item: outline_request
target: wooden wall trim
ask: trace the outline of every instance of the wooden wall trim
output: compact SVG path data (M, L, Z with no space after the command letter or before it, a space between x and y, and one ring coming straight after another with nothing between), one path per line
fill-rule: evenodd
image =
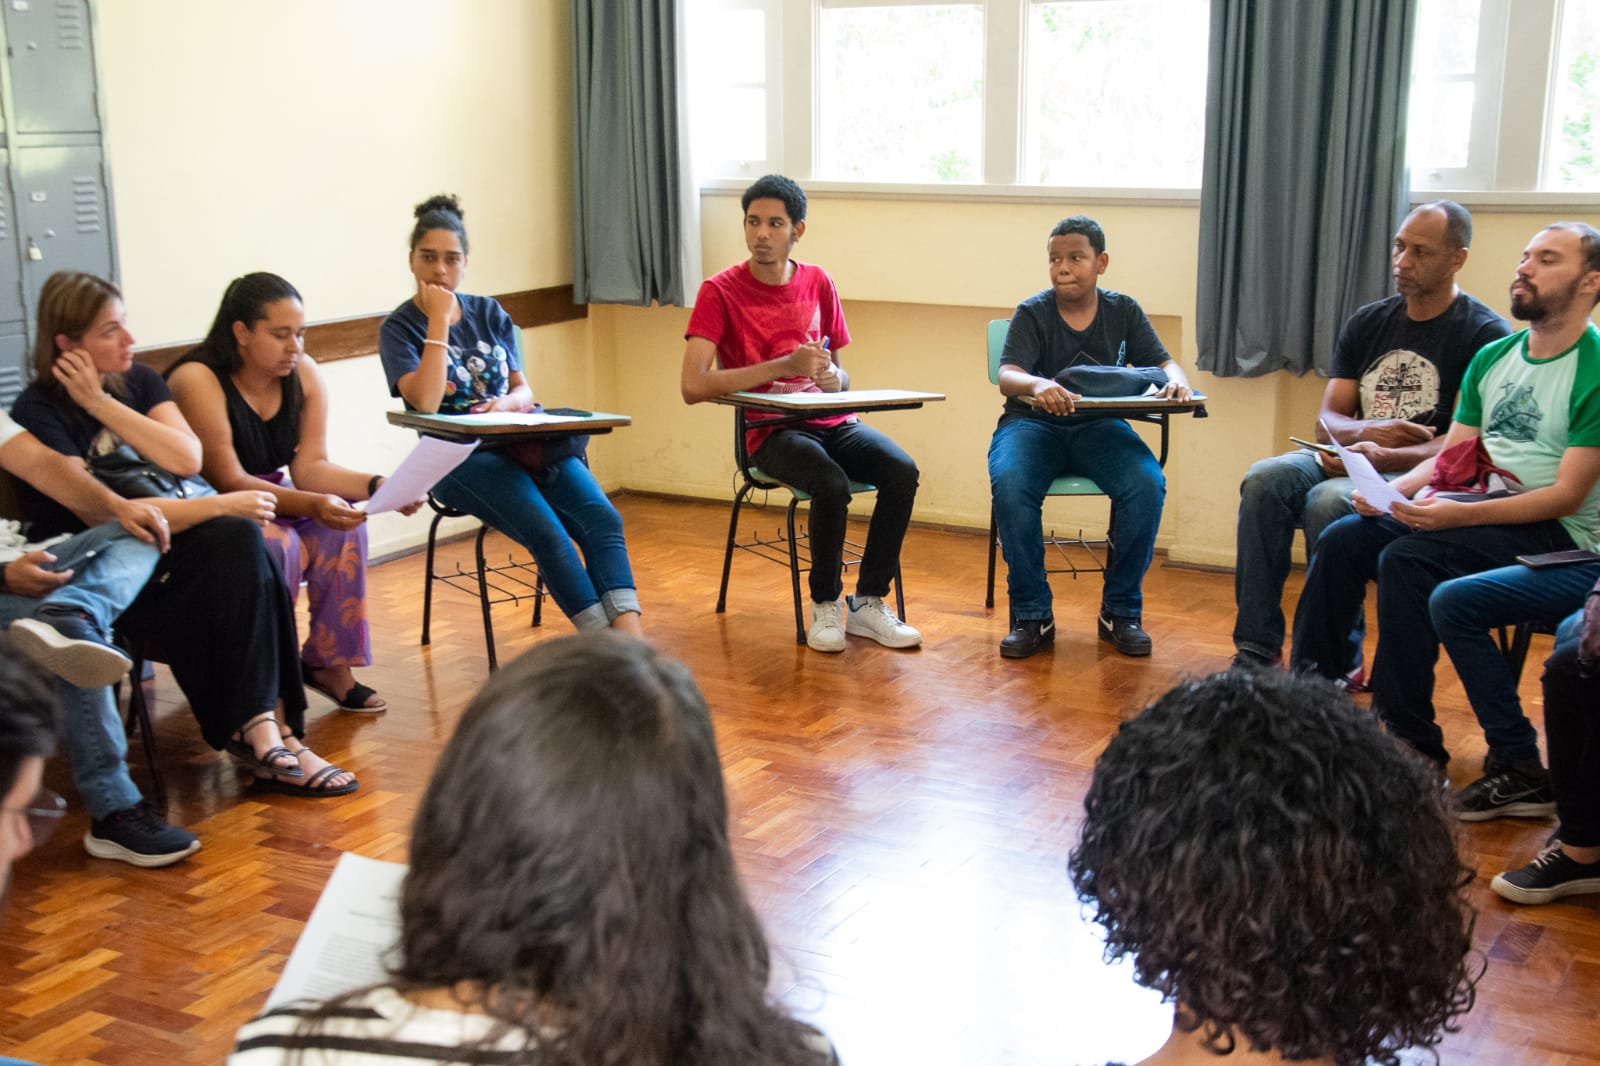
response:
M315 323L307 327L305 347L319 363L372 355L377 352L379 329L388 312ZM587 317L589 307L573 303L574 287L570 284L503 294L495 296L519 328L533 328ZM163 373L197 342L189 342L138 349L135 355L139 361Z

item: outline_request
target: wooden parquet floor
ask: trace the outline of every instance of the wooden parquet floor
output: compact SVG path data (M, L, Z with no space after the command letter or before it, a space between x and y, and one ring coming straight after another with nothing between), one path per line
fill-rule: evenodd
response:
M1184 676L1222 669L1231 651L1231 576L1157 566L1146 581L1146 626L1157 644L1151 659L1126 660L1094 637L1099 577L1055 578L1059 635L1054 653L1015 663L997 657L1006 611L982 608L985 546L981 535L914 529L903 555L910 617L926 636L921 651L893 652L853 637L845 654L823 657L794 644L785 570L747 555L736 558L727 614L713 613L727 506L623 496L620 500L653 640L691 665L716 713L740 866L777 950L781 994L830 1034L851 1066L1086 1063L1140 1058L1164 1039L1169 1014L1121 968L1107 968L1063 872L1095 758L1122 717ZM315 749L360 774L362 791L343 801L255 795L227 757L206 748L166 671L154 681L156 727L171 794L170 817L202 835L204 849L172 869L147 871L87 857L79 842L88 819L76 808L53 840L17 867L0 931L0 1052L47 1064L218 1063L238 1026L261 1007L341 850L403 862L415 802L443 743L486 669L477 601L446 589L436 598L433 647L419 648L421 555L374 567L370 581L377 664L361 674L391 701L383 716L346 715L313 694L308 738ZM1488 966L1474 1010L1442 1049L1445 1063L1600 1065L1600 916L1593 898L1525 909L1503 903L1486 888L1493 873L1529 858L1551 829L1548 822L1507 820L1462 828L1462 852L1479 875L1470 892L1481 911L1474 939ZM1484 745L1447 665L1439 699L1459 786L1472 778ZM570 628L553 608L535 631L523 606L496 608L501 660ZM1536 721L1542 640L1536 641L1522 690ZM54 760L47 781L78 807L64 763ZM751 516L768 533L782 522L776 507Z

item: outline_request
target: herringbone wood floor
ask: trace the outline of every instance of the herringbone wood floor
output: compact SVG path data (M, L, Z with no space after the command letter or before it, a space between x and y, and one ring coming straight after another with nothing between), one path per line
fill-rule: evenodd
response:
M1094 759L1121 718L1180 678L1226 665L1232 612L1230 576L1156 566L1146 583L1146 625L1157 643L1152 659L1126 660L1093 638L1099 578L1055 579L1060 635L1054 653L1009 663L996 656L1006 613L982 609L983 537L916 529L904 550L909 615L927 637L923 650L898 654L853 638L842 656L821 656L794 645L786 573L747 556L736 559L728 613L712 613L726 506L621 498L652 638L693 667L717 715L739 862L780 957L779 987L794 1006L829 1032L850 1064L1064 1064L1140 1057L1164 1038L1167 1013L1121 971L1104 968L1062 870ZM421 561L416 555L374 568L370 578L377 665L362 674L388 697L392 710L376 718L339 713L313 694L309 741L363 780L357 796L325 801L253 795L229 759L205 747L166 672L153 685L173 818L202 834L204 850L174 868L149 872L87 857L79 844L87 819L75 810L52 841L18 867L0 935L0 1052L44 1063L213 1063L225 1057L235 1028L261 1006L341 849L402 862L415 800L454 721L486 670L476 601L445 589L437 600L433 648L419 648ZM1475 1009L1442 1053L1448 1063L1600 1064L1600 915L1593 901L1517 910L1487 891L1490 875L1533 854L1550 825L1509 820L1464 828L1461 847L1480 876L1470 891L1481 909L1475 940L1489 967ZM1446 666L1440 700L1459 785L1468 781L1484 746ZM496 608L501 658L570 629L553 609L540 631L528 630L524 607ZM1547 638L1532 653L1523 692L1538 719L1537 663L1549 647ZM76 803L65 767L57 759L47 779ZM773 509L752 517L768 533L782 520Z

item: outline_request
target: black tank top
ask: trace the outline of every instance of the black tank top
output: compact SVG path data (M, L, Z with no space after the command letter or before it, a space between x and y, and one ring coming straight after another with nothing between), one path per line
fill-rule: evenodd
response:
M299 428L296 420L291 419L289 396L291 377L284 377L282 385L282 398L278 412L269 420L263 420L242 396L228 374L213 369L224 392L235 452L246 473L257 476L281 469L290 463L298 446Z

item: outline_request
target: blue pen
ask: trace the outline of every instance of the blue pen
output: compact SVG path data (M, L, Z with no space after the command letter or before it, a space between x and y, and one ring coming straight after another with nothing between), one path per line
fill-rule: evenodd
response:
M829 336L824 336L821 341L821 346L824 351L828 351L831 339Z

